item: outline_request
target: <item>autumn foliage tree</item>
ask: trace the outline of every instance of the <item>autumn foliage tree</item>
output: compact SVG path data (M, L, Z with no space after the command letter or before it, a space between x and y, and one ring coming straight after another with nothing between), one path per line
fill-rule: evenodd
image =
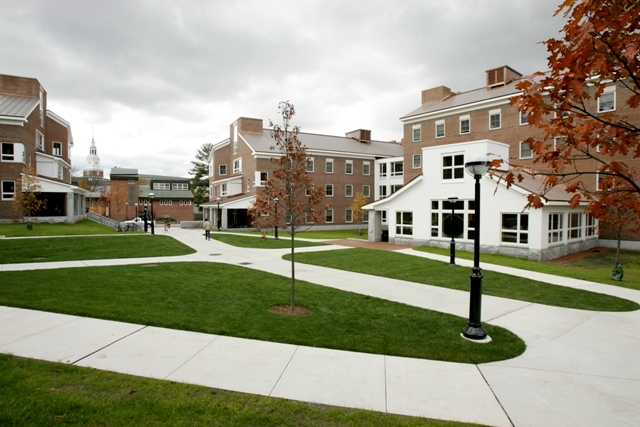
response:
M291 237L291 298L290 307L291 311L295 311L295 240L296 232L302 227L308 228L312 224L322 219L324 214L316 209L324 199L324 188L314 188L311 176L307 172L308 159L306 149L298 138L299 132L299 126L290 127L290 122L295 113L294 105L287 101L279 103L279 112L284 120L282 125L276 124L270 121L271 136L275 144L270 148L279 156L271 160L275 166L266 180L263 191L258 193L249 213L254 219L253 225L257 227L266 227L271 228L277 226L283 230L287 230Z
M42 187L39 182L36 172L32 166L27 165L23 169L21 176L16 183L15 194L12 202L14 210L19 212L28 217L28 228L31 229L31 215L35 212L46 207L46 200L41 198Z
M640 157L639 130L636 110L640 104L640 2L627 0L564 0L555 14L563 13L567 21L562 31L562 39L549 39L545 43L549 52L548 62L550 70L546 73L537 73L519 83L517 88L523 91L522 96L512 99L512 103L529 116L529 123L543 130L543 138L531 138L527 141L535 154L535 162L544 165L541 172L545 177L545 190L562 183L567 185L567 192L575 193L570 202L575 208L582 198L589 202L587 209L597 217L605 218L606 208L622 201L638 215L640 211L640 183L636 169L625 160ZM603 100L608 96L604 89L613 85L626 96L626 110L635 115L636 119L617 113L608 107L597 109L598 99ZM616 178L617 186L595 186L593 176L600 178ZM529 206L540 207L542 195L530 195ZM507 179L523 179L512 174Z
M353 219L358 225L358 235L361 235L361 230L363 222L366 212L362 209L367 203L367 197L361 192L355 193L355 195L352 203L350 207L353 213Z

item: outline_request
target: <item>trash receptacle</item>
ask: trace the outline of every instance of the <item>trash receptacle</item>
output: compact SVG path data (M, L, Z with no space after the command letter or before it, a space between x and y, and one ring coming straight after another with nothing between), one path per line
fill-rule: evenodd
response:
M382 231L381 240L383 242L388 242L389 240L389 235L388 230L384 230Z

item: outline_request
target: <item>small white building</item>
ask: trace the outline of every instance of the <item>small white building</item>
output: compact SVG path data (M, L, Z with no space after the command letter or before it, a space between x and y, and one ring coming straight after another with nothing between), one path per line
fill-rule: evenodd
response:
M506 184L500 177L508 170L509 145L489 140L476 141L422 148L422 174L388 197L379 200L364 207L369 213L369 241L381 241L384 232L390 243L410 245L425 245L448 248L453 234L458 249L472 250L476 228L475 217L475 179L465 171L465 162L470 156L477 153L488 155L490 159L500 158L505 160L500 170L492 170L481 178L480 242L482 252L498 253L536 260L548 260L598 246L597 220L589 214L584 212L585 203L572 209L568 202L571 196L558 185L544 196L542 208L524 210L528 194L542 194L542 180L523 173L524 179L507 189ZM459 198L453 206L447 199L453 194Z

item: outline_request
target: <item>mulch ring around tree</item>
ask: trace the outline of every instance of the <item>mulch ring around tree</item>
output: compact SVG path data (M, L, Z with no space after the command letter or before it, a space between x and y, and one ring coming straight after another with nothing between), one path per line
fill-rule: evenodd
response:
M293 312L290 305L278 305L276 306L271 306L268 310L272 312L278 314L294 316L304 316L312 314L312 310L305 307L295 306Z

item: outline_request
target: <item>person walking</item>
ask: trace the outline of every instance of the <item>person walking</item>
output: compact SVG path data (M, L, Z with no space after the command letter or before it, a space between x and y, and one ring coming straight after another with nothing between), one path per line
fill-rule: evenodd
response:
M206 218L203 224L203 227L205 231L205 240L210 240L210 232L212 224L211 223L208 219L209 218Z

